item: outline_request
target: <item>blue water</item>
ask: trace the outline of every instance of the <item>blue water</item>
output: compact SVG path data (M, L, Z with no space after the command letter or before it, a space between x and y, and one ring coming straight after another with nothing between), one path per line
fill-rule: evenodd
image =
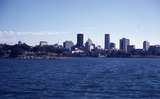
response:
M128 59L126 58L122 59L118 58L71 58L67 59L47 60L29 60L7 59L0 59L0 99L160 99L160 59L152 59L146 58L141 59L141 58L136 59L132 58Z

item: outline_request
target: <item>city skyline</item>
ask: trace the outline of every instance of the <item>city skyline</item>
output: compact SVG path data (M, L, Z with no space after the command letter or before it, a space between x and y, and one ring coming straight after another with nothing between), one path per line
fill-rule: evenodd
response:
M88 39L85 43L84 40L84 34L82 33L78 33L76 38L77 40L78 41L74 44L72 41L66 40L63 43L63 45L55 44L48 44L48 42L46 41L41 41L40 40L39 45L31 46L22 41L18 41L18 43L14 45L2 44L0 44L0 56L3 57L7 58L12 57L20 57L25 59L28 58L45 58L43 57L49 58L53 58L56 56L67 56L65 57L81 56L86 57L84 56L95 57L138 57L156 57L160 55L160 45L150 45L150 42L146 41L143 41L143 48L139 49L136 48L135 45L130 44L130 39L126 38L121 38L119 41L119 48L116 48L114 42L110 42L110 34L105 34L104 37L104 43L105 45L103 49L101 46L94 44L91 39Z
M62 44L66 40L71 40L76 44L76 33L82 33L85 35L84 42L90 37L96 45L100 45L104 48L104 34L111 34L111 42L116 43L116 48L119 48L119 39L125 37L129 39L131 44L136 46L136 48L142 48L143 46L142 42L146 40L150 42L152 46L153 45L160 44L160 29L159 31L160 23L160 12L159 14L160 6L159 8L160 3L159 0L122 0L118 1L112 0L81 0L77 1L71 0L66 1L64 0L30 0L0 0L0 14L1 12L0 21L0 43L5 43L14 44L18 42L19 40L31 45L35 45L39 43L39 41L46 41L50 44L58 43Z
M92 40L91 36L90 38L88 33L87 38L85 34L87 33L72 33L73 36L71 37L71 35L69 35L72 39L64 39L65 36L69 36L67 35L63 35L62 38L63 36L63 40L60 41L60 40L52 42L54 41L52 40L48 42L47 38L43 37L47 35L42 34L41 33L37 35L36 33L36 35L31 33L32 32L28 32L30 35L34 37L34 36L38 36L44 38L40 40L34 40L37 41L33 43L29 43L27 39L27 41L20 39L16 39L15 42L10 43L8 42L0 42L0 44L8 44L12 45L16 44L20 41L24 43L28 44L32 46L39 45L39 44L42 40L43 43L43 41L50 45L57 44L64 45L62 44L66 41L71 41L75 44L73 45L77 45L77 39L78 41L77 35L79 34L83 34L83 42L82 40L83 46L84 46L88 39L91 39ZM120 49L120 40L123 39L129 39L129 42L131 42L130 44L135 46L135 48L139 49L143 49L144 45L144 43L143 45L144 41L146 41L150 43L150 45L160 45L159 41L158 43L157 41L155 44L151 42L146 39L144 40L140 43L141 47L137 47L137 45L135 45L135 44L130 38L126 37L122 37L118 39L117 38L117 42L112 41L112 40L113 39L111 34L107 33L104 34L100 36L103 36L101 40L102 44L96 42L101 42L99 41L94 41L92 42L98 46L100 45L103 49L107 49L109 48L105 48L105 42L106 44L105 38L106 40L106 35L109 35L109 40L110 38L109 42L107 40L107 43L111 43L115 43L115 47L116 49ZM20 36L18 31L17 33L15 32L10 32L10 36L7 37L10 37L16 35L16 36ZM58 34L53 34L48 32L47 34L48 37L52 38L54 38L50 36L53 35L51 36L60 35ZM24 33L23 36L25 36ZM108 37L107 38L108 40Z

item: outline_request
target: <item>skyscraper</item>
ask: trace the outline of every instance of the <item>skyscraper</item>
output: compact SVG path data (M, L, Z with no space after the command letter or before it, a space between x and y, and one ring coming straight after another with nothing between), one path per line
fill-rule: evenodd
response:
M105 44L104 48L107 50L110 50L110 34L105 34Z
M144 51L148 51L149 47L150 47L150 43L148 41L144 41L143 44L143 49Z
M83 34L77 34L77 47L79 48L83 47L83 44L84 38Z
M130 45L130 43L129 39L123 38L121 39L120 40L120 50L124 52L128 52L128 45Z

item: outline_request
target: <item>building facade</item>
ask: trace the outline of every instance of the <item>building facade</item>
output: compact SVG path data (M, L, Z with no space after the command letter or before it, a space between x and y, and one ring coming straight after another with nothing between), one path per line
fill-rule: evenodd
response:
M143 49L144 51L148 51L149 47L150 47L150 43L148 41L144 41L143 44Z
M83 47L84 37L84 35L82 34L77 34L77 47L79 48Z
M135 45L128 45L127 51L130 52L136 51L135 50Z
M160 55L160 45L153 45L149 47L148 52L153 55Z
M47 46L48 44L48 42L46 41L40 41L39 46Z
M111 50L115 50L116 48L116 44L112 42L110 44L110 48Z
M130 44L130 40L125 38L121 38L123 39L120 39L120 45L119 43L120 47L120 50L124 52L128 52L128 47Z
M67 41L63 42L63 47L66 49L71 50L74 45L75 44L71 41Z
M104 46L105 44L104 49L109 50L110 50L110 34L105 34L105 42Z
M92 41L91 39L88 39L85 44L85 49L86 51L90 51L95 48L95 46Z

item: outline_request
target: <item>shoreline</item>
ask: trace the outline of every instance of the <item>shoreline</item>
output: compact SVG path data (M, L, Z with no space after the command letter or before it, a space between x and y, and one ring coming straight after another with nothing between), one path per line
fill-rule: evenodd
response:
M44 60L42 59L48 60L52 60L63 59L76 58L120 58L122 59L125 58L123 59L127 58L131 58L129 59L136 58L143 58L141 59L146 58L151 58L156 59L160 58L160 56L137 56L123 57L89 57L91 56L82 57L78 56L80 57L76 56L62 56L58 57L26 57L28 58L24 57L0 57L0 59L16 59L29 60L35 60L33 59L40 60Z

